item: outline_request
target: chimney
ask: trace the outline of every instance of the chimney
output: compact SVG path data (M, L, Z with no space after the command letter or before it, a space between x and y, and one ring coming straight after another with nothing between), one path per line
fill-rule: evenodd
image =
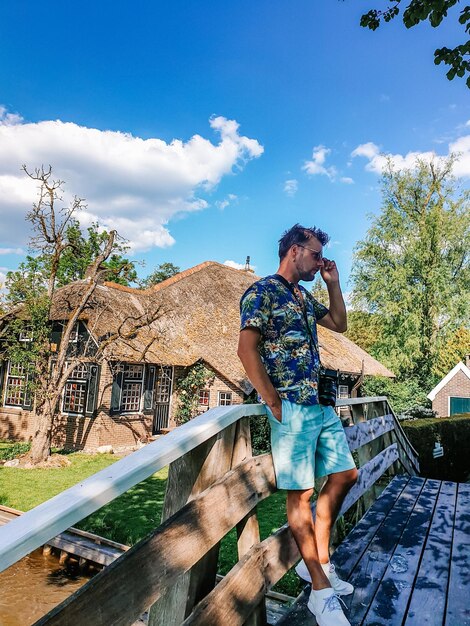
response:
M468 355L465 355L465 364L469 369L470 367L470 354L466 354Z

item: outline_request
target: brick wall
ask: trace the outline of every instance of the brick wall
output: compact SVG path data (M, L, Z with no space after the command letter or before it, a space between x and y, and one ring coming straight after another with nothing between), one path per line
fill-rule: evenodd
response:
M53 446L93 452L100 446L111 444L116 451L128 449L148 440L152 433L153 415L136 414L120 415L109 415L109 408L111 400L112 374L107 364L103 363L101 370L97 412L95 417L90 417L60 414L56 417L53 433ZM20 409L0 408L0 438L21 441L31 440L34 433L34 419L31 413ZM207 387L210 391L210 409L218 406L220 392L232 392L232 404L242 404L245 395L227 379L217 375ZM176 416L178 408L177 380L185 374L186 368L175 367L172 395L170 406L170 427L176 426Z
M244 393L238 388L234 386L231 382L220 374L215 374L213 380L208 383L206 387L209 391L209 409L219 406L219 392L232 392L232 404L242 404L245 397ZM170 416L170 427L176 426L176 421L178 409L178 399L177 388L178 382L186 373L186 368L178 367L174 367L174 377L173 392L172 396ZM200 412L205 412L206 408L200 406Z
M449 397L470 397L470 380L460 369L453 377L436 395L432 403L433 410L436 411L439 417L445 417L449 415Z

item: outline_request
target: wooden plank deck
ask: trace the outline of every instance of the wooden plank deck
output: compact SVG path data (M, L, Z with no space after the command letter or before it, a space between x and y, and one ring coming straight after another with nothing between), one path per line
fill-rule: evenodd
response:
M396 476L358 524L331 557L340 575L355 586L354 594L343 598L347 606L345 613L353 626L470 626L470 484L444 482L416 477ZM316 621L305 605L310 591L307 586L289 613L278 622L277 626L313 626Z

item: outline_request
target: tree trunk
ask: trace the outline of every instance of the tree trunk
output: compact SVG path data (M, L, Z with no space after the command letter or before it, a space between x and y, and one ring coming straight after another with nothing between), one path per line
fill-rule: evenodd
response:
M37 408L35 416L36 424L35 433L32 442L30 457L32 463L37 464L46 460L51 455L52 429L54 414L45 404L43 407Z

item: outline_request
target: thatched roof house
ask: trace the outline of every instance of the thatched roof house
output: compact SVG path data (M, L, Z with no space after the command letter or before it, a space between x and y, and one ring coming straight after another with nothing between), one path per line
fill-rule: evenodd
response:
M90 381L90 374L70 382L70 391L62 406L64 425L62 437L81 447L96 447L91 434L96 433L96 444L109 443L127 445L130 431L134 441L174 423L180 399L174 382L184 376L187 367L201 360L214 375L207 389L201 390L200 410L214 406L241 402L252 387L237 356L239 325L239 300L245 291L258 277L248 271L239 270L214 262L205 262L178 274L146 290L134 289L106 282L97 286L81 318L82 326L98 345L106 344L96 381ZM339 370L349 390L361 374L393 376L390 371L344 336L319 327L319 339L322 362L327 367ZM51 321L56 323L67 319L89 286L85 279L58 289L54 296ZM77 428L79 419L93 419L93 426ZM154 320L132 333L135 321ZM87 441L77 441L77 431L87 432ZM89 401L90 387L96 387L96 402ZM118 333L120 338L107 344L109 337ZM0 414L8 410L8 403L4 402ZM78 400L78 387L81 383L82 400ZM75 431L70 435L70 424L74 424ZM3 388L8 388L8 372Z
M201 359L241 389L249 391L251 386L237 356L237 347L239 327L239 303L241 296L250 285L258 279L253 273L235 269L216 262L208 261L182 272L146 290L135 289L112 283L105 283L98 286L85 316L88 328L96 338L105 337L122 325L130 325L132 320L146 315L150 311L158 309L158 319L150 324L150 328L141 329L134 338L115 342L107 352L107 358L120 361L157 363L176 366L188 366ZM318 327L321 361L326 367L357 376L364 370L365 375L395 376L391 371L343 335L324 328ZM85 281L79 281L56 291L53 313L54 319L64 319L87 285Z

